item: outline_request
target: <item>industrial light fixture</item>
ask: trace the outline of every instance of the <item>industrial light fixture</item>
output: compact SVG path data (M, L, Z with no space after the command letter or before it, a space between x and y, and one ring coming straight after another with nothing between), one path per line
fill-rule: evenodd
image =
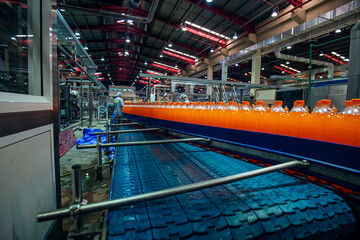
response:
M159 54L161 55L158 57L162 58L163 56L163 54Z
M261 70L264 70L266 68L262 67Z
M287 46L287 49L291 49L293 47L291 46Z
M178 65L176 63L175 68L178 68Z
M285 63L288 65L291 63L288 61Z
M130 42L130 38L128 37L127 36L125 41L128 43Z
M84 47L85 50L88 50L88 46L86 44Z
M183 32L187 31L186 26L186 24L182 24L182 31L185 31Z
M105 60L103 56L101 59L101 61L104 61Z
M171 40L168 45L168 47L172 47L173 46Z
M124 52L127 57L129 54L128 50L124 50L126 51Z
M277 17L278 15L277 8L274 8L272 13L271 16L273 17Z
M233 36L234 41L235 40L238 39L238 36L236 31Z
M76 36L80 36L80 34L78 30L76 30L75 34Z
M214 47L211 47L210 52L213 53L214 51Z
M211 0L206 0L207 3L211 3L213 1Z
M110 76L109 72L107 75L108 76Z
M148 64L146 60L144 64L147 65Z
M60 11L64 12L66 10L64 9L60 9Z
M237 67L240 65L237 63L234 65Z
M320 57L324 56L324 54L322 50L319 54Z
M282 71L282 73L285 73L285 71Z
M343 31L340 29L338 29L334 32L337 33L341 33Z

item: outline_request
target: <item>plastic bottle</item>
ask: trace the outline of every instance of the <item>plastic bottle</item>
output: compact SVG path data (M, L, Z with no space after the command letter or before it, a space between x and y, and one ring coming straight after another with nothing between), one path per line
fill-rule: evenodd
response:
M238 105L237 103L233 101L229 101L229 104L225 118L227 118L229 122L228 127L234 129L236 129L238 127L237 124L237 115L239 108L238 110Z
M286 111L282 108L283 102L281 101L275 101L274 106L272 110L269 115L269 122L268 124L273 133L282 135L286 135L287 133L286 125L285 124L287 120L287 116L288 118Z
M360 115L360 99L352 99L351 101L351 105L352 115Z
M286 111L284 112L289 112L289 109L286 105L284 109Z
M251 111L250 103L247 101L243 101L241 106L241 110Z
M209 125L220 127L227 127L228 123L228 119L225 118L227 108L225 103L220 101L214 106L214 110L211 117L212 121L212 124Z
M294 105L289 114L288 120L286 125L288 129L289 135L296 137L306 137L308 136L308 132L304 124L306 116L308 116L308 112L306 110L304 106L304 101L302 100L298 100L294 102Z
M334 104L331 108L331 110L333 110L336 115L338 112L337 108L336 108Z
M266 107L265 109L264 102L262 101L257 101L256 107L252 110L255 111L262 111L266 112Z
M346 101L345 102L345 109L340 113L343 114L352 114L352 111L351 102L352 101L348 100Z
M273 109L272 108L271 112L281 112L285 113L286 112L283 107L282 108L283 102L281 101L275 101Z

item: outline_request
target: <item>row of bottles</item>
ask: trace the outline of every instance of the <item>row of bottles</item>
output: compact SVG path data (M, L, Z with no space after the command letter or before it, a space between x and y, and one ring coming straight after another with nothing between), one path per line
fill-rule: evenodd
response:
M165 120L210 126L243 130L290 136L344 144L356 146L360 146L360 131L358 127L360 122L360 99L354 99L345 103L346 107L340 114L336 114L337 112L336 108L331 106L331 100L320 100L310 115L308 109L302 100L295 101L294 106L290 111L283 107L282 101L276 101L272 108L266 108L263 101L258 101L256 106L251 106L249 102L243 101L240 106L235 102L230 102L227 104L220 102L215 103L211 102L170 103L135 103L127 102L122 110L126 113Z

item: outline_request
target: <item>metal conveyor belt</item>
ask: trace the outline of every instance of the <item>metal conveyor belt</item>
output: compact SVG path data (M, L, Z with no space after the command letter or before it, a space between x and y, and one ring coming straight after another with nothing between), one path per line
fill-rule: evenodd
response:
M346 239L354 233L356 228L354 215L346 202L334 192L310 183L301 181L297 179L279 172L272 173L233 183L180 195L110 210L108 216L109 225L108 234L108 239L204 239L301 239L305 238L328 239ZM254 170L261 167L215 152L184 143L173 143L164 145L134 146L118 147L116 157L110 199L116 199L211 179ZM163 139L166 137L149 132L130 133L119 135L119 142L126 141L139 141ZM121 129L131 129L129 126Z

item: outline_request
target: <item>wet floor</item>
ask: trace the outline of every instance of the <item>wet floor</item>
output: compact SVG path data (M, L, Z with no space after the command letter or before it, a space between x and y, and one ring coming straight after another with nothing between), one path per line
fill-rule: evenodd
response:
M103 168L103 178L101 181L97 180L96 171L93 167L97 164L97 154L96 149L77 149L75 144L69 151L60 158L61 189L62 207L68 207L72 203L71 184L71 175L66 174L71 172L71 167L76 164L80 164L83 170L88 168L89 170L83 172L82 176L83 195L84 202L91 203L100 202L109 199L109 194L111 181L109 165L105 165ZM84 215L84 220L85 224L90 223L95 223L99 222L104 213L104 211L92 214ZM72 219L67 218L63 220L63 227L64 235L65 237L73 223ZM82 130L75 130L74 133L77 139L83 137ZM104 123L98 124L97 122L93 124L93 128L105 129ZM109 160L104 154L106 163Z

